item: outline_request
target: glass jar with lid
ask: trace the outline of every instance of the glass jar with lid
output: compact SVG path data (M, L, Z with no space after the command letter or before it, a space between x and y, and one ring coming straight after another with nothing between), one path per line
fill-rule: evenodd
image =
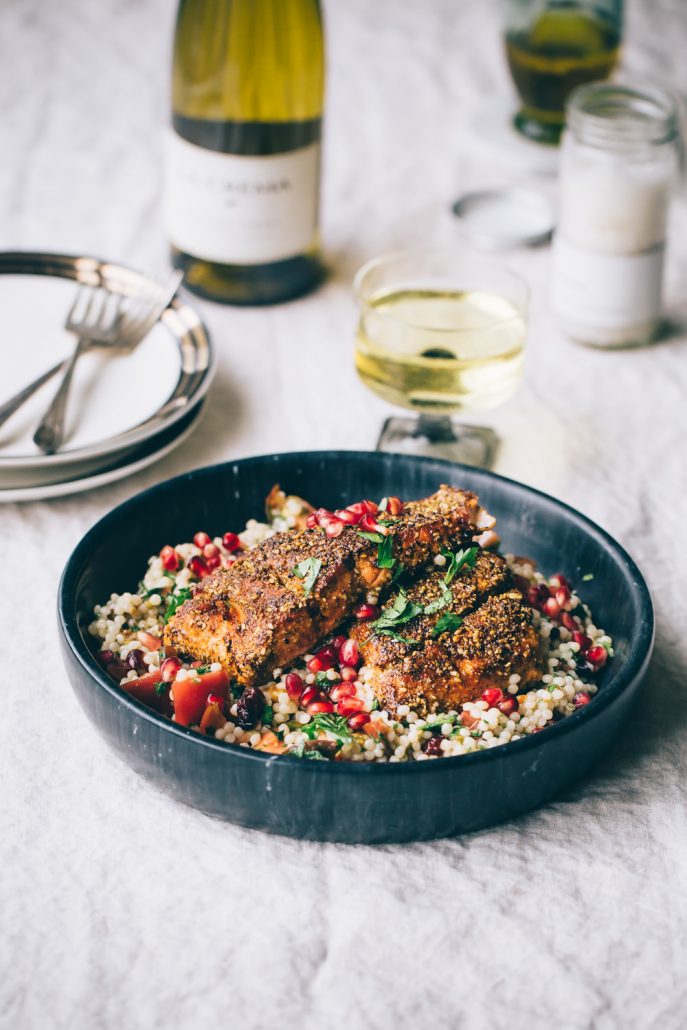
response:
M558 323L568 335L584 343L604 347L625 346L650 342L659 326L668 208L678 165L678 109L674 98L663 89L592 83L575 91L569 101L561 154L559 219L553 246L552 306Z

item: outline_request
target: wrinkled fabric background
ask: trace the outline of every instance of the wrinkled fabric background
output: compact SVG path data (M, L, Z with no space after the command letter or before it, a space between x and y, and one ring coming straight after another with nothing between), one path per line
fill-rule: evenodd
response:
M670 335L660 345L630 353L583 350L559 336L548 313L548 249L510 256L534 288L526 385L491 421L505 438L497 470L550 491L598 521L632 551L649 580L659 625L655 657L638 709L619 744L593 775L554 803L518 821L459 839L418 845L370 848L305 844L246 831L187 810L140 779L108 751L76 705L60 662L53 615L58 577L69 552L90 525L119 501L163 478L198 465L278 449L373 446L386 406L362 390L353 372L351 277L362 260L403 244L459 242L449 203L465 188L531 180L522 167L491 146L473 124L487 100L506 111L511 91L500 50L498 8L491 1L331 0L326 4L329 57L323 231L333 276L317 294L287 306L239 311L200 303L221 358L206 418L194 436L158 467L88 496L0 509L5 587L0 602L2 677L0 836L0 1028L13 1028L320 1027L677 1028L687 1024L686 607L687 549L687 214L683 197L674 205L669 273ZM102 254L150 268L166 253L159 206L173 0L6 0L0 11L0 246ZM667 83L687 95L687 8L683 0L629 0L625 74ZM2 340L2 361L10 361L11 341Z

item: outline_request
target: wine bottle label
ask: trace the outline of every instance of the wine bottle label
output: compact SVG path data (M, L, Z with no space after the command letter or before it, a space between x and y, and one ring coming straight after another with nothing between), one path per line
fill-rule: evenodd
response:
M552 256L552 279L551 302L554 313L564 330L574 338L587 342L610 346L640 341L650 335L660 316L664 254L664 244L639 253L623 255L598 253L574 244L559 233L555 237Z
M246 265L267 263L295 256L305 251L312 245L317 226L320 143L314 143L287 153L265 156L245 156L212 151L190 143L171 130L167 145L165 205L168 236L178 249L197 258L220 263Z

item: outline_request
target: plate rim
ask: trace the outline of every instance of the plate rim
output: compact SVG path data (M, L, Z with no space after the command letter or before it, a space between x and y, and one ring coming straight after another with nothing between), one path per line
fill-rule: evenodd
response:
M395 457L406 462L432 465L448 472L464 471L487 480L496 480L544 500L547 504L561 508L589 533L619 558L640 596L640 605L646 615L630 647L624 668L589 703L566 718L547 727L547 742L578 729L606 709L634 683L645 675L652 656L655 639L655 618L653 602L646 582L637 564L622 545L594 521L568 504L539 489L494 472L436 458L371 451L337 449L310 451L287 451L253 456L196 468L148 487L113 508L86 532L69 556L61 576L58 589L58 623L63 640L84 671L118 703L162 730L187 739L191 744L217 751L237 760L268 763L284 758L202 736L189 728L180 726L143 705L110 680L84 645L87 660L78 644L80 636L75 608L76 585L84 563L92 549L91 542L98 537L129 508L133 509L143 496L154 491L165 492L200 477L231 467L276 462L285 457L335 461L340 457L381 460ZM283 764L295 769L310 769L309 775L355 775L359 776L420 775L435 770L433 762L381 763L332 762L310 763L289 759ZM534 733L504 746L441 759L446 770L481 762L504 760L517 748L519 753L542 746L542 741Z
M105 458L125 448L132 447L154 437L157 433L170 428L189 413L190 408L204 400L215 375L218 359L208 328L196 308L176 295L158 320L170 322L170 312L184 324L183 334L166 324L166 329L172 336L182 358L181 378L183 374L183 341L191 341L197 351L201 343L207 351L207 363L204 369L198 369L199 380L195 388L185 401L166 415L160 425L155 425L159 412L155 412L145 420L117 435L76 450L45 454L3 456L0 451L0 475L3 469L39 470L55 466L68 466L101 456ZM134 283L138 281L154 282L147 274L119 261L108 260L91 255L76 255L44 251L0 250L0 275L29 275L63 279L95 285L113 275L120 275ZM171 401L171 397L166 400L159 410Z

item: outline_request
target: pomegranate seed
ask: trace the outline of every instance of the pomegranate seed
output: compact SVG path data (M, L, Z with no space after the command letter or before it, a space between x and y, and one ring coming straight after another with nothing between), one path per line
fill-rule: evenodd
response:
M571 596L570 592L567 588L563 587L559 587L555 593L555 598L561 608L564 608L570 601Z
M317 515L313 512L307 515L306 521L306 525L308 529L314 529L318 526L318 522Z
M334 705L329 701L324 700L313 702L307 706L307 712L310 714L321 714L334 712Z
M233 552L239 549L241 545L241 542L237 534L233 532L226 532L223 537L222 540L223 547L229 552Z
M347 696L337 703L336 708L337 713L347 718L352 715L362 710L364 706L364 702L356 696Z
M556 600L552 597L550 597L543 603L543 612L551 618L557 618L560 613L560 606Z
M570 583L566 577L562 573L558 573L550 577L550 582L554 587L558 587L565 588L570 590Z
M339 652L340 661L346 666L357 667L360 662L360 655L357 643L352 639L348 638L342 645Z
M97 656L97 660L104 666L106 666L112 662L115 658L114 653L110 650L101 650Z
M355 503L348 505L346 510L359 516L361 516L366 513L366 509L363 502L355 502Z
M503 691L499 688L495 687L491 687L484 690L481 696L482 700L486 702L490 708L494 707L503 701L504 697Z
M344 522L336 518L332 518L327 523L325 527L325 532L328 538L336 538L341 534L344 528Z
M597 645L590 648L587 652L586 657L589 662L598 668L604 667L608 656L606 649L601 645Z
M575 630L572 634L572 640L579 645L581 653L585 653L592 646L592 639L579 630Z
M361 711L349 717L348 721L348 725L351 730L355 732L362 730L369 720L369 713Z
M436 757L441 756L443 753L441 745L443 737L436 736L429 739L424 743L422 749L425 754Z
M219 549L213 542L206 544L203 548L203 556L207 559L217 557L220 553Z
M318 508L314 513L318 525L323 526L333 517L331 512L323 508Z
M150 651L158 651L162 645L161 639L157 636L146 631L139 631L137 635L139 641Z
M333 664L337 663L339 650L333 641L325 645L315 654L319 659L330 660Z
M512 697L505 697L502 701L497 704L497 707L503 714L508 715L512 714L517 708L517 701Z
M586 705L591 701L591 697L589 693L585 691L579 691L574 695L573 699L573 703L576 708L582 707Z
M527 598L528 602L532 607L536 608L540 608L540 597L538 589L536 586L531 586L528 590L527 594Z
M341 666L340 669L340 675L342 680L346 682L352 682L357 679L358 673L356 669L352 667L348 666Z
M307 708L308 705L314 702L322 699L319 689L315 685L310 685L305 687L301 695L300 702L302 707Z
M330 692L331 701L338 702L345 698L356 696L356 687L351 682L341 682L334 687Z
M133 649L128 654L124 660L124 664L128 670L143 671L146 667L144 661L144 656L142 651L138 649Z
M360 515L345 509L335 511L334 515L345 524L350 525L356 525L360 519Z
M376 605L366 604L362 604L354 611L355 618L360 621L369 621L378 617L380 609Z
M175 678L181 667L181 661L175 657L168 657L163 662L160 668L163 682L172 682Z
M205 559L200 556L193 556L188 563L188 567L192 574L199 578L203 578L209 574L209 570Z
M579 625L575 618L566 611L561 613L561 622L564 627L574 634L579 629Z
M372 514L376 514L378 511L378 505L374 501L368 500L364 500L360 502L361 506L362 513Z
M339 634L331 639L331 644L335 651L337 657L342 646L348 638L343 634Z
M387 512L393 516L397 516L403 513L404 505L400 498L391 495L388 499Z
M209 535L205 532L200 531L195 534L193 540L194 543L198 548L203 549L207 544L211 543L211 539Z
M224 704L224 699L219 695L213 693L209 693L207 697L206 704L211 705L218 705L221 709Z
M174 548L167 544L160 552L160 557L163 568L167 571L177 571L181 563L180 557Z
M320 652L308 661L307 666L309 672L316 673L327 671L333 667L336 661L328 654L324 652Z
M379 524L375 516L368 513L363 515L359 524L363 531L378 533L382 535L387 535L389 531L387 527Z
M222 557L218 554L206 559L206 566L209 571L213 571L217 568L219 568L222 563Z
M294 672L286 674L285 683L286 690L291 700L297 700L299 699L304 688L304 683L300 675Z

